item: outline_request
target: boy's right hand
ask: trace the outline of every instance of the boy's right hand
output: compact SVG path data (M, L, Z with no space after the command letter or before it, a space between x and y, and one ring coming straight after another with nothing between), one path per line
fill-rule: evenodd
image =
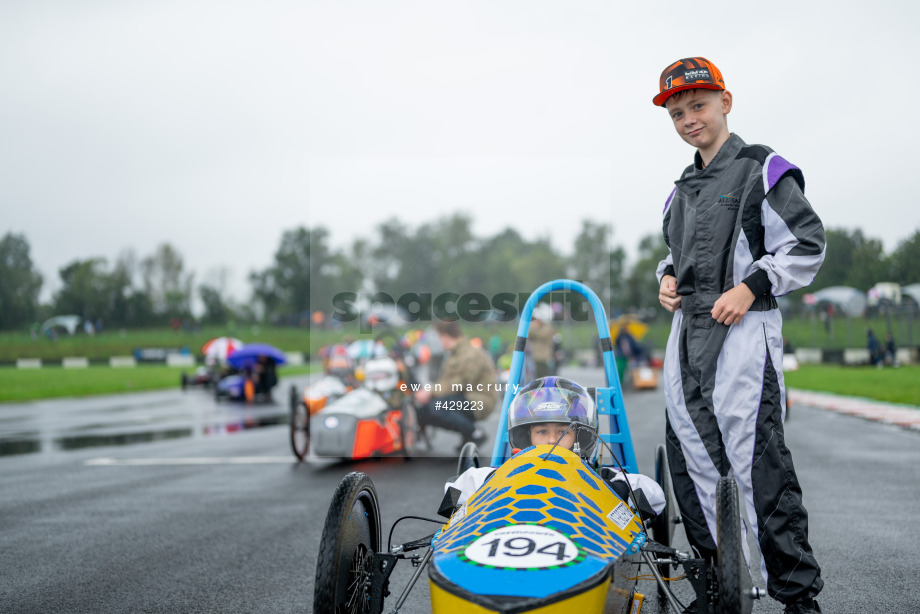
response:
M666 275L662 277L659 293L659 300L662 306L670 312L674 312L681 306L681 296L676 293L676 279L674 276Z

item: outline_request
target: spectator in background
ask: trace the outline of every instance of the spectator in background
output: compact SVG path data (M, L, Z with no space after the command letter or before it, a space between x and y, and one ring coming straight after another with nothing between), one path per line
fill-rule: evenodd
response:
M489 352L494 362L497 364L498 360L504 352L505 343L503 342L501 337L498 333L494 333L489 340Z
M311 317L311 324L318 329L326 328L325 323L325 315L323 311L319 310L314 310Z
M627 329L625 325L621 326L615 341L614 349L616 354L625 358L629 361L630 366L634 366L644 360L644 352L641 346Z
M473 346L464 334L458 322L436 321L432 326L446 355L434 391L421 390L415 393L420 425L430 425L458 432L462 438L461 445L471 440L478 445L486 441L486 433L474 423L486 418L494 409L498 400L498 392L494 387L497 381L493 362L485 350Z
M888 332L886 337L885 354L885 362L896 367L898 366L896 355L897 353L895 340L891 332Z
M538 318L534 318L528 333L527 346L535 367L535 379L539 379L550 375L553 368L552 362L554 351L554 342L555 330L549 322Z
M880 368L882 367L883 355L881 348L881 344L871 328L867 329L867 330L867 348L869 352L869 358L870 364L873 364Z
M272 397L272 389L277 383L276 363L272 358L265 356L259 356L252 370L251 378L254 385L254 391L256 395L263 395L266 399L270 401Z

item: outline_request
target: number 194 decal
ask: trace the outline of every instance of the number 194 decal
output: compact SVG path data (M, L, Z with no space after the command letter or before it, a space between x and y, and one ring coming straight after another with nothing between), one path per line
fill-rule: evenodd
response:
M467 546L460 555L461 560L482 566L497 568L526 570L547 569L569 565L586 558L574 542L565 535L553 529L539 525L522 524L505 526L494 530L478 538Z

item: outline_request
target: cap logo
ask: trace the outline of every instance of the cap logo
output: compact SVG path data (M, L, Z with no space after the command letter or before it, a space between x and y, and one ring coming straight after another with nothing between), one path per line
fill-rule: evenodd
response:
M693 81L705 79L706 80L711 81L711 77L708 69L704 68L700 69L689 70L684 72L684 79L687 81Z
M564 407L565 405L562 403L549 402L545 402L535 407L533 411L555 411Z
M672 88L672 84L673 76L668 76L666 80L666 85L665 90L670 89Z

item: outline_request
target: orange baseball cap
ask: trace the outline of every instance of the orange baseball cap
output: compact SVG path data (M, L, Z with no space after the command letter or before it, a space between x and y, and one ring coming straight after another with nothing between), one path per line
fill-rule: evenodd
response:
M695 57L678 60L669 66L661 73L659 85L659 94L653 98L653 103L657 106L664 106L667 99L679 91L690 89L700 89L725 90L725 84L721 73L717 67L709 61L701 57Z

